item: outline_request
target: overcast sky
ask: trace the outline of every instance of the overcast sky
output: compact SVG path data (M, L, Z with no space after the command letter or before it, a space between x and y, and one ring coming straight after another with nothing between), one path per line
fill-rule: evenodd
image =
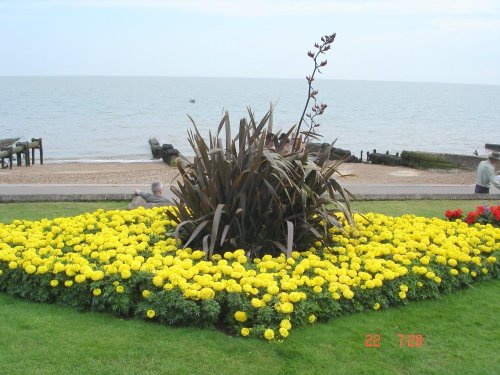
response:
M59 0L0 0L0 75L115 75L300 78L309 74L311 62L306 53L322 35L337 33L337 39L328 54L328 65L322 78L340 79L470 83L500 84L500 0L290 0Z

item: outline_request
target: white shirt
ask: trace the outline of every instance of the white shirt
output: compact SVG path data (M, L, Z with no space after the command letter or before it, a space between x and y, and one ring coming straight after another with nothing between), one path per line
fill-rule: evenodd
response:
M489 160L485 160L480 162L478 166L476 177L476 185L478 185L489 189L492 185L499 189L500 189L500 182L497 181L495 173L495 169L493 165Z

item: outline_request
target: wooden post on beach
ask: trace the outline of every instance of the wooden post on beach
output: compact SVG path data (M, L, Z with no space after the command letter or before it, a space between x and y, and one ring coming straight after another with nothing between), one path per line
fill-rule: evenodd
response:
M31 157L33 166L35 163L35 149L39 149L39 154L40 164L43 165L43 155L42 142L42 138L32 138L32 143L30 144L32 152L32 153Z
M26 167L31 165L30 158L29 146L29 142L27 141L26 141L24 146L25 158L25 165Z
M23 146L23 142L17 142L16 145L16 156L17 166L22 166L22 158Z
M0 150L1 152L2 150L2 157L1 166L2 168L6 168L6 166L4 164L4 158L8 157L9 161L9 169L12 169L13 159L13 147L11 146L7 147L2 147Z
M32 165L35 165L35 148L36 148L34 145L31 149L31 161ZM33 138L32 140L33 144L35 140Z
M39 140L39 152L40 160L40 164L43 165L43 147L42 138L37 139Z
M22 167L22 156L24 153L25 161L25 166L30 166L29 142L17 142L16 145L17 165Z

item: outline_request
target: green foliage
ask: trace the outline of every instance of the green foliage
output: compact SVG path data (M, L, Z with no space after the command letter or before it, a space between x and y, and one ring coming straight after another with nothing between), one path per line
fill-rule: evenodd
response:
M329 150L314 161L308 151L303 150L292 152L281 144L279 139L285 139L292 133L293 128L282 138L268 136L266 129L270 124L272 109L258 123L249 109L249 120L242 118L236 138L232 138L228 112L221 120L216 135L210 134L208 143L202 136L194 123L194 131L189 133L189 142L195 154L194 160L179 159L178 164L182 179L172 190L176 197L176 212L169 217L178 223L177 232L185 237L185 246L191 245L202 247L210 258L215 253L221 253L230 249L245 248L251 257L282 252L289 255L293 249L307 250L315 240L325 245L329 244L328 228L332 226L342 228L342 224L336 219L335 212L342 212L350 221L350 208L348 194L334 178L340 162L327 164ZM224 128L225 134L223 142L221 132ZM299 150L301 140L296 141Z

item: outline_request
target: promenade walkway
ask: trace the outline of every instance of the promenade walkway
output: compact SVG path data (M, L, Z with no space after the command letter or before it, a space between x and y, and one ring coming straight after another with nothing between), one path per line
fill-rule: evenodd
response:
M84 184L80 185L69 184L63 185L21 185L5 184L0 186L0 202L6 203L13 202L56 201L90 201L113 200L132 200L134 189L149 191L150 185ZM470 185L355 185L343 184L358 200L394 200L417 199L459 199L500 200L500 191L492 187L490 195L474 195L474 186ZM171 199L173 195L167 186L164 194Z

